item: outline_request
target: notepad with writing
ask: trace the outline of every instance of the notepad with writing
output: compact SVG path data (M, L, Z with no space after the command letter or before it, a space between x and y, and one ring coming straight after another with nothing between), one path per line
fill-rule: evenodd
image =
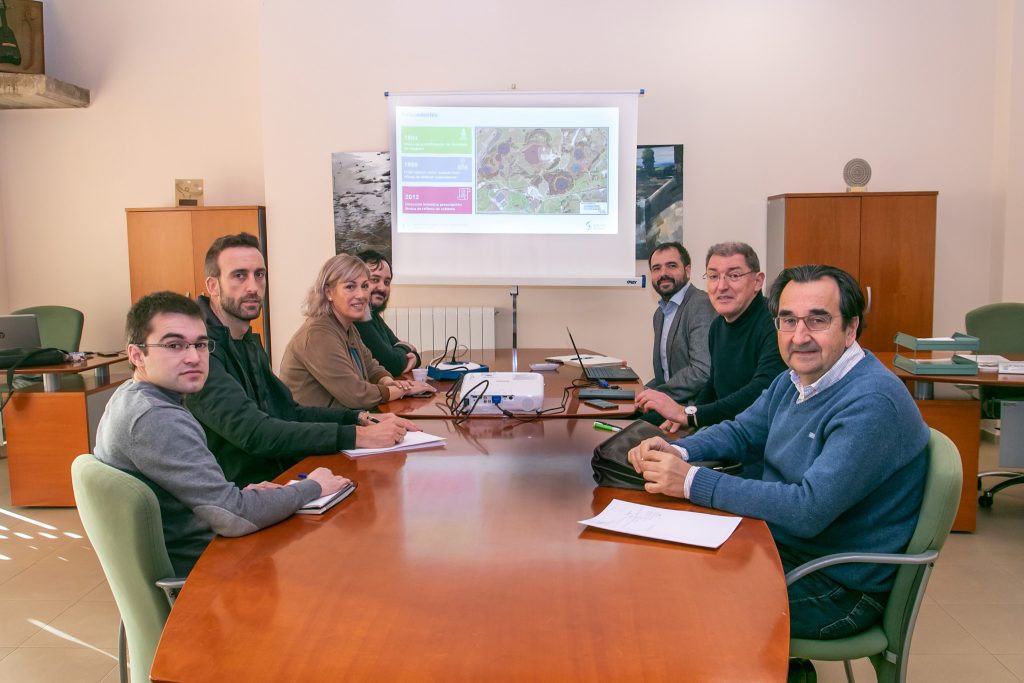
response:
M446 441L443 437L432 435L425 432L418 432L408 431L402 442L392 447L380 448L360 448L343 450L342 453L352 458L381 453L411 450L445 445Z
M315 515L322 514L336 505L347 497L356 489L356 482L351 481L336 492L313 500L306 504L295 512L299 514L311 514ZM288 485L295 484L298 480L288 481Z

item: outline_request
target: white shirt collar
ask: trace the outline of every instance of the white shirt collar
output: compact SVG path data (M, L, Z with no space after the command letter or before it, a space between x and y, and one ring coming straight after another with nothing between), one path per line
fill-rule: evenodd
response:
M821 377L810 385L803 386L796 372L790 369L790 378L796 388L798 395L796 403L801 403L820 393L840 381L859 361L865 357L865 353L856 340L844 352L835 364Z

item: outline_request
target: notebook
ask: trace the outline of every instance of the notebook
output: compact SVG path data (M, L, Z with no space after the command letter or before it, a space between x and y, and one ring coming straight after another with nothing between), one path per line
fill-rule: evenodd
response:
M576 358L580 364L583 370L584 377L590 381L605 380L628 381L639 381L639 377L630 367L617 367L611 366L589 367L584 363L584 359L580 354L570 330L567 326L567 331L574 350Z
M29 314L30 315L0 315L0 349L23 348L27 350L41 348L37 316Z
M356 483L351 481L339 490L332 494L318 498L306 504L295 512L299 514L322 514L336 505L347 497L356 489ZM288 481L288 485L295 484L298 480Z

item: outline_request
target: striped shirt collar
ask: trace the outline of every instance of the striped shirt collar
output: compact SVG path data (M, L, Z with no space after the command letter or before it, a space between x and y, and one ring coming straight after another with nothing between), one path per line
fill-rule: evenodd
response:
M818 380L807 386L802 385L798 375L790 369L790 378L796 389L798 394L796 403L801 403L811 398L837 383L866 355L864 351L855 340L845 351L836 363Z

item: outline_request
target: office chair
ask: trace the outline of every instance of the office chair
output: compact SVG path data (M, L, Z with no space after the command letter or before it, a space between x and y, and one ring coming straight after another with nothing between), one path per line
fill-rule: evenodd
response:
M968 312L965 317L967 333L980 339L980 354L1015 354L1024 353L1024 303L997 303L979 307ZM982 491L978 500L980 507L987 508L993 506L995 493L1009 487L1024 483L1024 476L1021 472L1004 470L992 470L978 473L978 489ZM982 416L989 418L1002 418L1001 402L1024 400L1024 391L1012 388L990 387L980 387L979 396L982 403ZM999 477L1005 479L987 490L983 490L982 478L990 476Z
M31 314L37 317L39 328L41 346L58 348L67 351L79 351L84 323L84 316L82 312L72 308L61 306L36 306L13 311L12 314Z
M132 681L147 681L158 641L177 592L185 581L171 578L174 573L165 547L159 504L153 491L140 479L103 463L89 453L74 459L71 469L74 494L85 531L97 554L121 616L118 658L121 682L126 682L129 665Z
M854 683L850 660L869 656L879 683L905 680L911 638L918 613L934 563L948 535L958 507L962 483L962 466L957 448L948 437L932 428L928 449L928 470L925 481L922 505L915 531L904 553L893 554L845 553L818 558L792 570L786 576L787 585L812 572L833 565L854 562L899 564L894 585L880 623L857 635L834 640L790 639L790 656L823 661L843 661L848 681Z

